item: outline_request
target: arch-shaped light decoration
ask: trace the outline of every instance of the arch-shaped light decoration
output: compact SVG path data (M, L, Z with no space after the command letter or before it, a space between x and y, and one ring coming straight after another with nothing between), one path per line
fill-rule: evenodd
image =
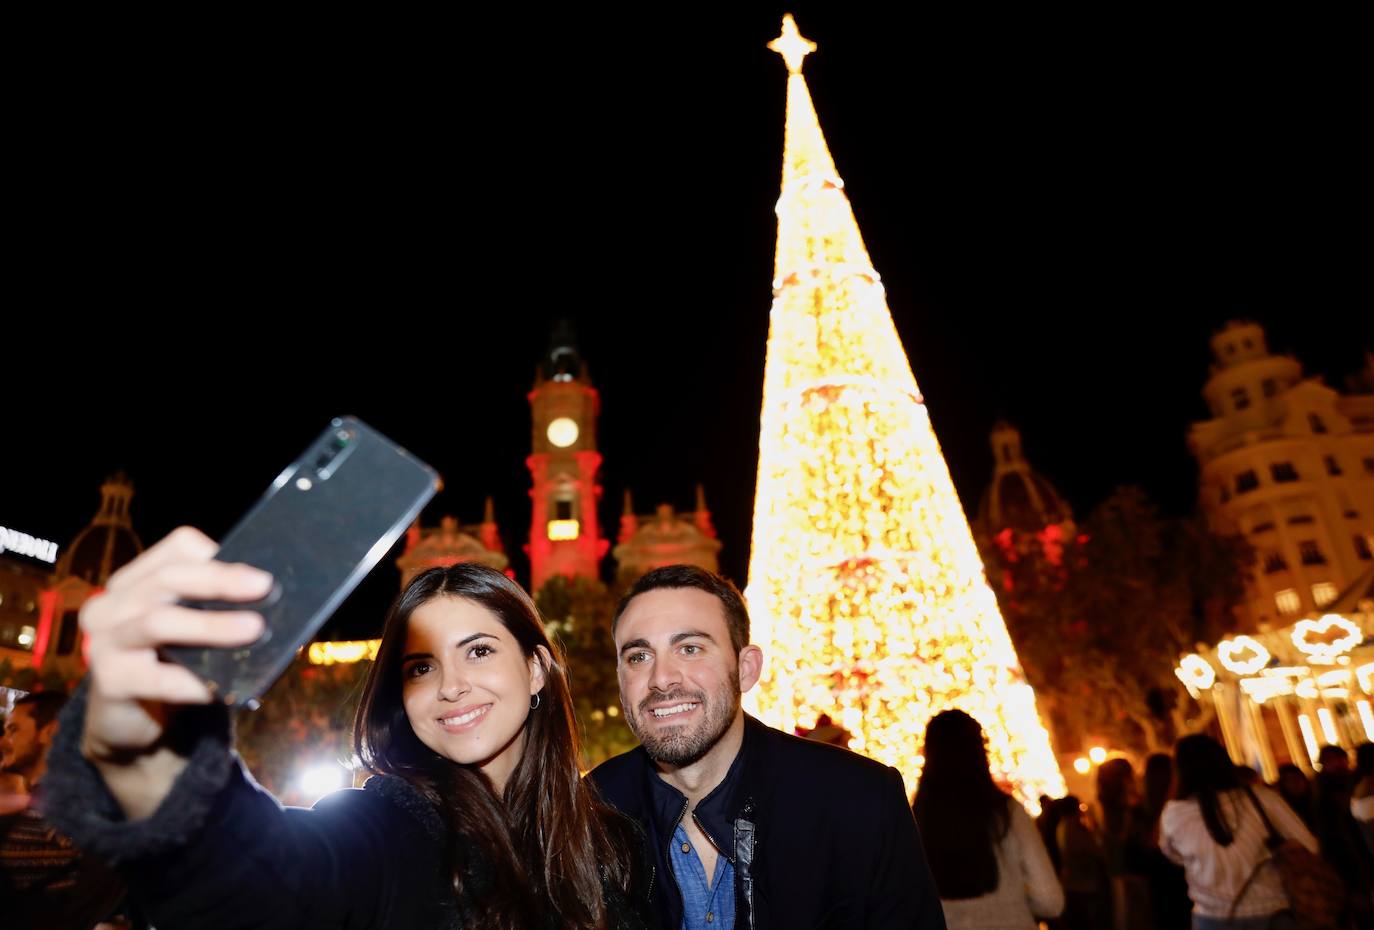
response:
M1225 669L1241 676L1254 675L1267 665L1270 659L1270 653L1258 640L1246 635L1239 635L1231 639L1221 641L1216 648L1218 660Z
M1327 614L1316 620L1304 619L1295 624L1291 636L1294 645L1300 651L1316 660L1329 662L1351 650L1363 640L1363 631L1356 623L1338 614Z
M1183 657L1175 671L1176 676L1181 680L1195 699L1201 691L1210 689L1215 682L1215 671L1211 665L1198 654L1190 654Z

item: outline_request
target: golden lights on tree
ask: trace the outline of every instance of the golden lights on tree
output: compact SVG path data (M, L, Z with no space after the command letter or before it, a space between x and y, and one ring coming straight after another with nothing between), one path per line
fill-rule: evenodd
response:
M1062 795L1065 787L1031 690L1024 678L898 334L826 144L801 69L803 57L816 47L801 37L789 15L771 48L783 55L789 70L784 157L772 308L767 351L748 596L757 641L765 648L765 677L749 697L750 709L782 729L811 725L824 712L854 735L849 747L898 768L914 792L922 763L922 739L928 718L943 709L962 708L983 723L995 775L1034 808L1038 794Z

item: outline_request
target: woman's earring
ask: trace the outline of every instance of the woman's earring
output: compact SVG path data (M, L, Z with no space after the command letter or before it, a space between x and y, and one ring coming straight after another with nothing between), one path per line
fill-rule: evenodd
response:
M540 693L536 692L531 698L530 706L531 710L539 708L541 702Z

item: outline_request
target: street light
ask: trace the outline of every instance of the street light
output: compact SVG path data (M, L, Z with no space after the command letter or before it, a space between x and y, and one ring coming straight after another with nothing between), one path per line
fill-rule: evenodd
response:
M299 790L311 804L333 791L351 785L351 775L342 765L336 762L316 764L298 775L297 784Z

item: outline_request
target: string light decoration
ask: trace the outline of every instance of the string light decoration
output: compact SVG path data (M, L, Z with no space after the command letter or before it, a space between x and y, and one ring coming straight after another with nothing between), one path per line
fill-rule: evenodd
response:
M1339 656L1350 651L1363 640L1363 632L1359 625L1339 614L1327 614L1317 620L1303 619L1294 625L1291 638L1296 648L1310 657L1310 661L1331 663Z
M1176 675L1189 691L1191 696L1196 699L1200 692L1210 689L1216 681L1215 670L1205 659L1196 654L1190 654L1183 657L1175 671Z
M747 697L749 709L785 732L813 725L825 713L853 735L849 747L901 770L909 793L918 786L925 723L938 711L959 707L979 720L986 732L992 772L1033 810L1041 793L1061 797L1065 784L983 567L904 349L822 133L800 66L813 45L800 37L789 15L773 47L788 64L787 112L771 324L767 348L748 596L757 641L765 650L764 678Z
M1356 702L1357 710L1366 734L1366 738L1370 740L1374 740L1374 712L1369 701L1361 699Z
M351 664L359 661L375 659L380 645L380 639L358 641L320 641L309 644L306 650L308 662L313 665Z
M1259 642L1248 635L1238 635L1232 639L1220 641L1216 650L1218 659L1224 668L1239 675L1253 675L1265 667L1270 660L1270 652Z
M1262 704L1275 697L1287 695L1294 693L1293 683L1290 679L1282 677L1251 677L1239 679L1238 683L1241 689L1252 699L1257 703Z

